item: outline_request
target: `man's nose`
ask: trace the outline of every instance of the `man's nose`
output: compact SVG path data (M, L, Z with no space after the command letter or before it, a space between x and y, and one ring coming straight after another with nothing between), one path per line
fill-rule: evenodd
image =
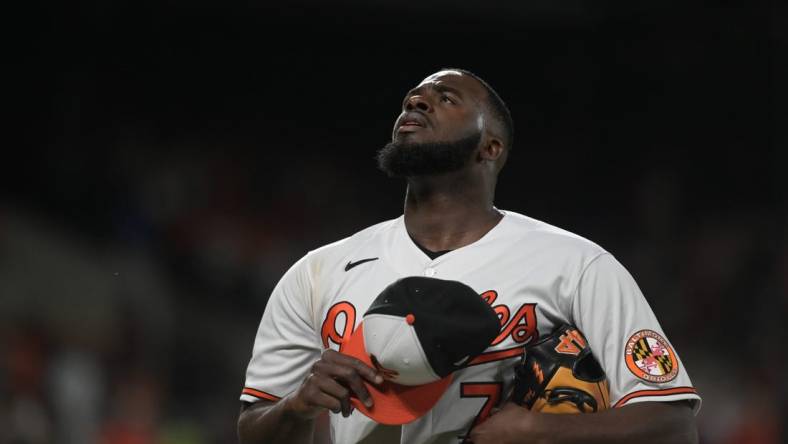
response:
M411 111L417 109L423 112L428 112L432 111L432 108L428 101L421 95L412 95L407 101L405 107L407 111Z

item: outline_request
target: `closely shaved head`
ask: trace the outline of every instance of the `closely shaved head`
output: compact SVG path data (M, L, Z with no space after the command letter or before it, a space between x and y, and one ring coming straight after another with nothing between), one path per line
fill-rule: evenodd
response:
M467 70L456 68L444 68L440 71L455 71L464 75L470 76L476 80L484 87L487 92L487 106L491 116L495 122L499 125L504 144L508 151L513 147L514 127L513 120L510 111L505 103L494 89L484 80L475 74Z

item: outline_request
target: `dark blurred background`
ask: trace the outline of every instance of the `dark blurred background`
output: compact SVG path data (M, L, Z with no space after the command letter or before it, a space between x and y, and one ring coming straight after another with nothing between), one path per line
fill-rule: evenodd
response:
M234 443L238 401L257 326L269 293L283 272L305 252L401 213L404 184L377 171L373 156L387 141L404 92L441 67L466 67L488 80L510 106L516 123L515 149L500 179L496 206L526 214L588 237L615 254L637 279L705 401L698 417L702 443L786 443L785 323L788 301L788 206L786 98L788 27L785 2L711 3L584 1L486 1L409 3L386 0L325 2L302 0L285 4L170 0L23 4L24 12L3 18L14 30L5 50L7 129L0 174L0 443L193 444Z

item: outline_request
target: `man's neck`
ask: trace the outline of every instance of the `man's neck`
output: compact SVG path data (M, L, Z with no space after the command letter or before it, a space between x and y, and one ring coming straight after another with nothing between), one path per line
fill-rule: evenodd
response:
M459 172L435 177L422 177L409 179L405 202L405 223L408 233L417 243L431 251L453 250L475 242L492 229L501 220L502 214L493 207L494 183L485 183L481 180Z

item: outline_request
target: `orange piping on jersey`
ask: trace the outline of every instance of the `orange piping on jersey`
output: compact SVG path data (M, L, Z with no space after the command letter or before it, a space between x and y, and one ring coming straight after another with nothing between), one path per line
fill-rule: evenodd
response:
M276 402L280 400L281 398L271 394L258 390L246 387L242 390L242 394L244 394L271 401Z
M523 346L519 346L514 348L503 350L485 353L478 356L469 363L468 366L483 364L489 362L495 361L521 356L525 350Z
M697 390L692 387L677 387L677 388L658 390L642 390L630 393L619 400L613 407L616 408L621 406L632 399L640 397L653 396L666 396L678 394L685 394L687 393L696 394Z

